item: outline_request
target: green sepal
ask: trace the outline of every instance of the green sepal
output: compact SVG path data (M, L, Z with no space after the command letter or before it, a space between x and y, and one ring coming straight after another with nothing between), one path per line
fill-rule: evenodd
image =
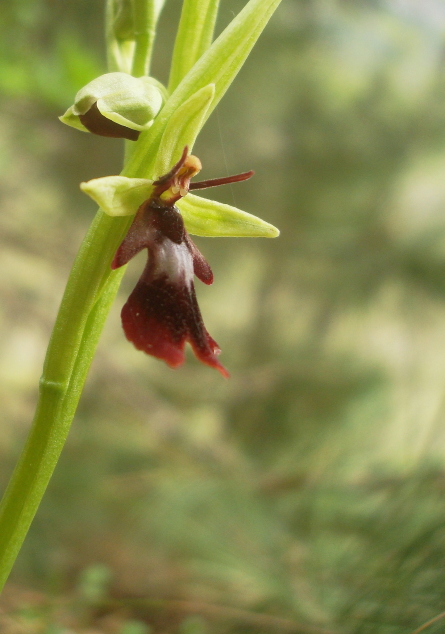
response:
M135 179L122 176L110 176L89 180L91 181L80 183L81 190L92 198L100 207L104 212L110 216L127 216L135 214L142 203L149 199L153 191L152 181L145 179Z
M152 124L167 97L166 89L156 80L150 77L144 77L136 78L121 72L116 72L103 75L95 79L81 89L76 95L73 105L59 118L63 123L87 132L78 117L88 112L96 102L98 109L102 115L118 124L139 132L148 129Z
M190 193L176 203L182 214L187 231L194 235L210 237L262 237L273 238L278 236L280 232L277 228L257 217L229 205L199 197Z
M196 92L177 109L170 118L164 131L154 165L153 169L153 173L156 177L167 172L175 162L179 159L184 148L187 144L190 153L201 129L215 94L215 88L214 84L209 84Z

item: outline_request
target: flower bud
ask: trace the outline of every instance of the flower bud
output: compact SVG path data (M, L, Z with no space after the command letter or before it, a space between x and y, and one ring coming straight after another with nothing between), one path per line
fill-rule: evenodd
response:
M166 96L165 90L161 84L151 77L144 77L136 78L123 72L115 72L103 75L95 79L85 86L77 93L74 103L60 119L63 123L84 131L88 131L103 136L136 140L141 131L148 129L161 108Z

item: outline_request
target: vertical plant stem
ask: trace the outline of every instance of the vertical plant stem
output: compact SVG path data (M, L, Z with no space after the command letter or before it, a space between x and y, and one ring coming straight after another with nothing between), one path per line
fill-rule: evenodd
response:
M28 439L0 504L0 592L6 581L62 451L105 320L117 291L126 267L111 272L110 263L132 220L131 216L111 218L99 210L79 250L68 281L48 348L39 387L39 397L36 412ZM134 176L153 164L152 156L150 161L142 160L143 165L133 161ZM147 151L151 146L149 135L137 142L143 143Z
M114 72L118 71L122 72L131 73L132 62L135 44L134 37L132 30L132 14L130 10L131 4L127 4L114 0L106 0L105 23L105 32L107 55L107 62L108 72Z
M118 289L124 270L110 275L102 293L87 319L84 333L70 379L66 385L49 381L42 377L40 385L40 398L32 428L18 464L2 501L0 516L0 589L3 588L56 465L66 439L101 332L110 308Z
M109 262L130 220L126 217L116 222L99 211L85 239L72 271L49 346L40 385L38 405L28 440L0 505L0 590L5 583L61 453L107 314L118 289L124 271L109 272ZM102 292L98 298L97 293L102 283Z
M113 72L121 70L122 66L119 62L119 48L115 33L115 7L114 0L107 0L105 12L105 33L107 56L107 67L109 72Z
M132 220L131 216L111 218L99 210L79 250L68 281L48 348L39 387L39 397L36 412L28 439L0 504L0 592L6 581L62 451L105 320L117 291L126 267L111 272L110 263ZM154 156L147 160L147 153L152 147L149 134L137 141L145 147L140 163L132 159L130 174L135 177L153 165Z
M113 0L107 0L106 11L106 27L107 59L109 72L119 71L128 73L138 77L149 74L152 52L156 31L156 26L163 4L163 0L134 0L124 3Z

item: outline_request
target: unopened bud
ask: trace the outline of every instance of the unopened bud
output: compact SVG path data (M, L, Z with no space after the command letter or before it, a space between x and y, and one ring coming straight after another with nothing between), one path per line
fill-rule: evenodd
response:
M63 123L84 131L88 131L103 136L136 140L141 132L149 128L162 106L165 98L165 90L160 83L150 77L136 78L123 72L116 72L103 75L93 80L79 91L76 96L73 104L60 119Z

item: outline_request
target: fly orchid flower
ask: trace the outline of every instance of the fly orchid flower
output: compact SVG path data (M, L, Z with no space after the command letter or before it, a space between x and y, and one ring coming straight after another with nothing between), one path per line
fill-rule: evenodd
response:
M219 370L226 378L229 374L216 358L221 350L206 330L197 301L193 280L194 275L207 285L213 283L213 274L211 268L186 231L182 217L175 203L186 195L190 189L198 189L249 179L254 173L250 171L239 175L191 184L189 180L201 170L201 164L197 156L187 155L188 149L186 145L180 159L169 172L153 183L154 189L149 199L141 205L127 235L118 249L111 266L115 269L125 264L144 248L148 249L148 261L139 281L122 310L122 325L127 338L138 349L164 360L173 368L183 364L185 342L189 340L197 359Z
M248 235L261 235L276 236L279 232L268 223L226 205L204 200L189 194L190 191L246 180L253 176L253 171L226 177L191 183L190 179L201 170L201 163L197 157L189 155L187 145L179 160L170 171L153 182L140 179L126 179L122 177L108 177L83 184L82 189L100 203L105 210L113 207L116 216L116 198L128 201L132 191L146 198L139 207L130 229L117 251L111 265L114 270L124 265L145 247L148 251L148 261L137 284L123 308L121 313L123 328L127 338L138 349L163 360L174 369L184 363L184 349L186 341L190 343L197 358L204 363L219 370L223 376L228 377L228 373L217 358L221 350L206 330L197 301L194 285L194 275L207 285L213 283L213 276L210 266L191 239L186 228L188 218L194 227L192 215L185 205L185 219L176 204L183 205L189 196L193 207L194 198L219 210L227 208L228 217L226 232L222 231L219 235L230 235L227 228L231 226L235 235L243 235L243 231L234 227L243 223L249 226ZM120 181L124 190L126 181L136 181L125 192L126 200L122 193L116 194Z

